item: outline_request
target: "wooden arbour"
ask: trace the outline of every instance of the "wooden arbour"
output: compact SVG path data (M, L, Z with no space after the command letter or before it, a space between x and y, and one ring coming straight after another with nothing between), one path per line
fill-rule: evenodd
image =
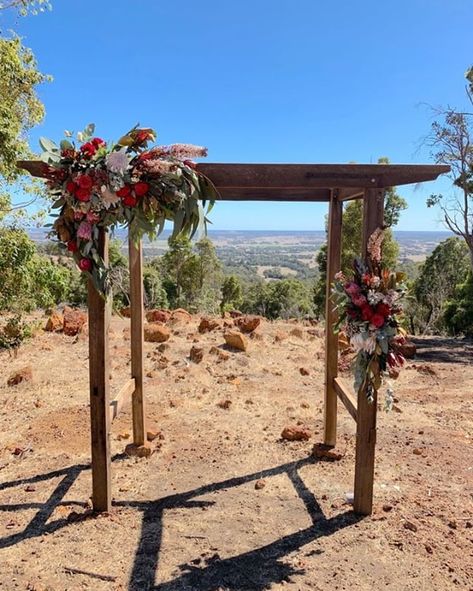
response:
M356 423L356 449L354 495L354 512L366 515L372 513L375 454L377 402L369 404L364 391L353 392L352 387L338 376L338 337L332 328L338 317L332 304L330 285L340 268L343 209L344 200L363 199L363 227L362 256L366 256L368 238L374 230L384 225L384 196L385 188L434 180L441 174L449 171L449 167L440 165L288 164L198 164L198 167L217 187L221 200L242 201L329 202L327 273L327 295L325 329L324 442L327 446L335 447L337 435L337 402L339 398ZM89 329L90 405L91 427L93 508L98 511L109 511L111 507L110 423L131 395L133 423L133 444L138 449L146 445L146 419L143 376L143 335L144 313L142 277L142 245L129 242L131 333L131 376L111 402L109 392L109 370L108 329L111 312L109 302L99 295L90 281L88 289ZM28 170L35 176L41 176L42 163L20 162L20 166ZM108 235L102 230L99 249L106 261L108 256Z

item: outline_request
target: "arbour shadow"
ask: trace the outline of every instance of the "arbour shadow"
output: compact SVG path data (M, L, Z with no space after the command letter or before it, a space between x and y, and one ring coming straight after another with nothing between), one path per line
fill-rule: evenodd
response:
M142 530L127 591L261 591L268 588L272 583L279 583L304 572L286 563L282 562L282 558L321 537L330 535L343 528L358 522L362 517L354 514L351 510L330 519L325 518L322 510L314 495L306 486L299 473L299 468L317 462L312 456L258 472L202 486L187 492L168 496L155 501L141 502L115 502L116 506L133 507L143 511ZM200 557L179 566L182 574L173 580L155 585L155 579L159 564L159 556L162 539L162 526L163 514L166 509L202 507L214 503L207 501L196 501L191 499L202 495L238 486L256 480L283 474L288 476L311 519L312 525L259 548L222 560L217 554L210 558L204 566L199 565Z
M114 501L113 506L135 508L143 513L140 539L136 550L131 574L128 585L128 591L262 591L273 583L279 583L304 571L283 562L282 558L321 537L330 535L362 519L350 511L329 519L325 517L315 496L306 486L299 473L302 467L317 462L315 458L309 457L254 473L232 478L219 482L201 486L189 491L167 496L155 501ZM312 522L309 527L278 539L266 545L223 560L217 554L210 558L203 567L199 564L201 557L179 566L181 574L171 581L155 585L162 539L162 528L163 514L166 509L203 507L214 503L194 498L210 493L235 487L256 480L286 474L291 481ZM45 503L0 504L0 511L16 511L38 508L37 512L28 525L20 532L0 538L0 549L14 545L27 539L54 532L74 523L64 517L47 524L56 507L62 504L85 506L85 503L70 501L64 504L63 499L83 471L90 470L90 464L80 464L27 478L0 484L0 491L18 486L29 485L55 478L63 477ZM124 459L124 454L114 456L113 461Z
M427 336L420 338L411 337L411 341L417 346L417 351L415 360L420 361L461 364L466 365L473 363L473 340L465 338L449 338L433 336Z

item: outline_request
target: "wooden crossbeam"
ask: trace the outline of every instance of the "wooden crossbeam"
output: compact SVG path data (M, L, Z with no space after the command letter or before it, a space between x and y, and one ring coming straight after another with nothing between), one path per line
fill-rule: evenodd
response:
M349 413L356 422L357 420L357 407L356 402L350 388L343 378L335 377L333 382L335 390L339 399L341 400Z
M110 401L110 421L113 421L118 415L121 411L123 407L130 399L135 390L135 379L130 377L125 383L119 391L113 400Z

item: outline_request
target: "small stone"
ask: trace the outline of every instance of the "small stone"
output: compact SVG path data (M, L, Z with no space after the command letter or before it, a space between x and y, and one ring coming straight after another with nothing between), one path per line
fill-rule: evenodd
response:
M197 364L202 362L204 354L204 348L193 345L190 351L190 355L189 356L191 361Z
M312 452L313 456L319 459L325 459L331 461L338 461L342 459L345 454L334 449L333 447L319 443L314 445Z
M7 384L8 386L12 386L17 385L23 382L28 382L32 381L33 377L33 373L32 366L30 365L22 368L12 373L8 379Z
M155 429L148 429L147 432L147 440L151 442L152 441L159 438L160 439L164 439L163 435L162 434L159 430Z
M405 521L403 525L405 529L406 529L415 533L415 532L419 531L418 530L417 526L413 523L409 521Z
M198 327L198 332L202 334L208 332L210 332L220 327L220 323L215 319L207 317L202 317Z
M263 489L266 485L266 484L265 480L261 480L263 479L256 481L255 485L255 489L258 490L259 490Z
M246 315L236 318L234 322L242 332L247 333L251 333L260 325L261 321L261 317L255 316Z
M32 485L27 485L29 486L26 486L24 490L26 491L24 492L34 492L36 491L36 487Z
M429 544L425 544L425 550L426 550L428 554L433 554L433 549L431 545Z
M63 314L63 328L64 334L70 336L74 336L80 333L83 329L87 322L87 315L85 312L65 306Z
M63 316L59 312L55 311L49 316L46 324L45 331L52 332L59 332L63 330Z
M143 445L139 446L133 443L129 444L125 447L125 454L131 457L136 457L143 458L150 457L152 453L152 449L148 442Z
M281 438L290 441L305 441L309 440L312 435L311 431L305 427L299 426L286 426L283 430L281 434Z
M217 406L223 409L227 410L231 407L232 401L228 399L227 399L217 403Z
M147 342L156 342L160 343L166 341L170 338L171 333L169 328L159 323L151 323L144 326L144 340Z
M302 367L299 370L300 374L303 376L308 376L310 375L310 371L306 368Z
M117 439L118 441L123 440L129 439L130 437L130 433L127 431L120 433L117 435Z
M248 344L246 339L242 333L235 331L227 331L224 335L225 341L227 345L235 349L243 351L247 351Z
M454 520L449 520L447 524L449 528L457 530L457 522Z
M384 510L382 511L388 512L392 511L393 507L393 505L389 504L383 504L382 509Z
M158 351L162 353L169 349L169 344L167 343L161 343L157 348Z
M412 453L415 455L420 455L418 456L422 455L422 450L418 448L414 448Z

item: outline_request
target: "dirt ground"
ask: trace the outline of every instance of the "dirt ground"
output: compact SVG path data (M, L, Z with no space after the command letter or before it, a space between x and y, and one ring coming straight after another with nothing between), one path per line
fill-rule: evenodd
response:
M344 458L334 462L316 460L310 455L313 445L322 440L323 362L323 328L288 322L262 323L247 352L225 351L222 329L199 336L196 319L176 326L163 352L154 343L146 343L146 396L150 423L161 431L163 439L154 440L155 453L148 459L127 458L123 452L132 428L129 407L114 421L112 431L114 509L110 515L92 516L90 510L91 477L89 463L87 336L41 333L20 349L17 359L0 352L0 590L55 591L162 591L357 590L388 589L394 591L473 589L473 344L460 340L418 339L418 354L396 383L397 411L379 413L374 515L357 519L345 497L353 490L355 425L342 406L339 411L339 448ZM129 374L129 343L126 339L127 319L113 318L111 331L112 393ZM282 428L297 424L311 428L312 438L304 442L281 441ZM31 364L34 380L14 386L5 385L12 372ZM203 361L197 364L188 359L192 344L204 347ZM215 345L224 355L209 351Z

